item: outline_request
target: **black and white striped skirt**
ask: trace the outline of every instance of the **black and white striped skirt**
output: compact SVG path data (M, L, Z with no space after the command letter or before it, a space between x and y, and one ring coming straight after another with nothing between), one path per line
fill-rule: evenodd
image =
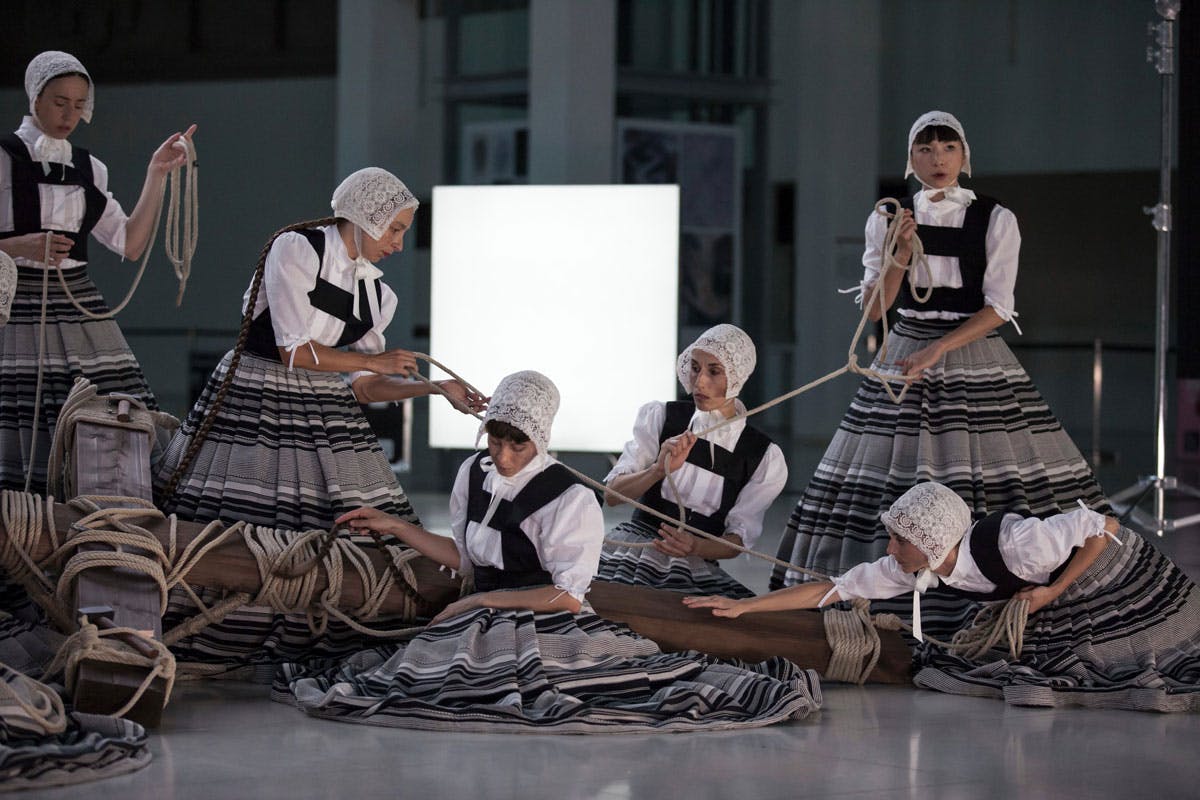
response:
M878 517L896 498L920 481L938 481L952 488L965 500L977 519L996 510L1020 510L1040 516L1073 510L1079 498L1096 511L1106 512L1109 506L1088 465L1002 338L996 332L951 352L911 387L900 405L893 404L877 379L865 378L786 526L779 550L779 558L834 576L857 564L876 560L885 554L888 536ZM895 363L960 326L962 321L900 319L888 337L888 361ZM771 579L772 588L794 584L801 576L777 567Z
M1177 566L1137 534L1123 527L1119 535L1121 546L1111 543L1087 571L1056 600L1031 616L1024 633L1024 646L1018 661L1009 661L1007 652L995 652L973 663L927 644L917 652L921 667L914 680L918 686L956 694L1001 698L1015 706L1083 706L1155 711L1200 711L1200 590Z
M659 539L656 529L642 522L630 521L617 525L608 535L606 539L628 541L629 546L606 541L601 557L596 579L623 584L649 587L691 594L716 595L739 599L753 597L754 593L723 570L717 563L696 557L677 557L669 556L651 547L641 545Z
M164 500L164 510L191 521L245 522L290 530L328 530L337 516L359 506L375 507L419 525L419 521L349 387L339 374L297 369L244 352L236 377L209 433L172 498ZM314 636L304 615L279 613L265 607L245 607L172 646L179 661L236 667L259 666L253 677L269 680L275 663L298 661L322 662L360 650L370 642L341 623L332 620L324 633ZM155 479L160 488L173 473L217 391L232 358L229 352L214 371L201 395L168 448ZM182 591L174 591L164 621L164 631L198 610ZM202 600L209 606L221 599L219 591L201 590ZM380 620L379 627L401 627L401 622Z
M398 649L379 649L361 652L336 669L313 677L285 666L276 681L277 699L289 692L299 708L314 716L383 726L467 732L570 733L671 732L751 728L804 717L821 707L821 693L818 675L779 658L753 665L717 659L694 652L662 653L654 643L613 622L599 618L586 607L580 614L481 609L462 614L432 627Z
M47 459L58 415L77 377L87 377L103 394L120 393L136 396L154 410L157 403L130 348L114 320L92 320L78 310L63 291L56 273L50 272L46 310L45 344L36 454L30 453L37 385L43 274L41 269L19 268L17 289L8 322L0 327L0 450L0 488L23 490L28 463L35 462L30 491L45 494ZM79 304L93 313L107 313L108 307L84 267L64 270L62 275Z
M171 498L164 498L164 510L189 520L231 522L239 520L293 530L327 529L337 516L359 506L369 506L416 521L409 502L353 394L339 373L289 368L285 365L245 352L213 426ZM228 352L214 371L199 398L167 449L155 479L161 487L175 471L210 405L229 366L233 354Z

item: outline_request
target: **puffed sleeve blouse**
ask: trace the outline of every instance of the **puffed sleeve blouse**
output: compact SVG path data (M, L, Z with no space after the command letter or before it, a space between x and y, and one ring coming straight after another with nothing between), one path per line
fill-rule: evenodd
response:
M1046 585L1052 572L1068 559L1073 548L1080 546L1090 537L1105 535L1105 516L1090 510L1081 509L1042 520L1009 513L1003 517L998 538L999 549L1006 565L1015 575L1031 584ZM890 554L874 562L859 564L834 580L836 592L843 599L882 599L899 596L915 589L917 581L917 574L903 572ZM993 592L997 586L983 575L970 553L971 531L962 539L954 568L948 576L937 576L949 586L971 592Z
M330 347L337 345L347 322L314 307L308 297L319 277L348 292L356 292L356 264L349 256L336 224L320 228L325 237L324 266L319 261L316 252L308 240L299 232L287 232L276 238L267 255L263 280L254 311L255 318L269 306L277 346L292 351L310 341ZM393 290L381 281L380 318L373 321L370 331L347 348L354 351L373 354L384 351L386 343L384 332L396 312L397 298ZM348 384L371 372L359 371L345 376ZM249 288L243 298L243 312L249 300ZM364 305L360 313L369 313Z
M1010 210L998 204L991 211L986 238L987 263L982 286L985 305L991 306L1002 319L1011 322L1016 315L1014 295L1021 239L1016 217ZM889 219L874 210L867 219L865 230L866 245L863 258L864 272L861 297L867 297L878 278L882 263L882 247ZM914 201L914 216L918 224L954 227L962 227L968 206L947 198L934 203L924 192L917 192ZM962 282L957 257L928 255L928 262L935 287L961 288ZM901 315L919 318L959 319L968 316L954 312L899 309ZM914 275L918 287L926 287L928 282L922 271L918 269ZM962 190L961 195L973 200L976 196L972 190Z
M42 228L68 232L78 231L85 212L86 201L83 187L41 184L39 188ZM127 216L119 203L108 189L108 173L106 165L94 156L90 156L95 187L107 198L105 208L90 233L109 250L124 258ZM11 158L0 148L0 232L12 231L14 226ZM42 133L31 116L26 116L16 133L33 156L34 145ZM15 258L17 265L29 267L44 267L40 263L21 258ZM61 262L61 268L77 267L85 263L65 257Z
M786 463L780 448L772 442L768 447L762 460L730 510L725 521L725 532L740 536L745 546L751 548L761 535L765 512L784 487L787 479ZM634 423L633 438L627 442L617 463L605 478L606 483L617 476L641 471L651 466L657 458L660 447L659 439L665 419L666 405L660 401L653 401L642 406ZM686 462L673 476L685 506L705 515L710 515L720 508L724 487L724 477ZM728 450L733 450L746 426L745 420L739 420L697 441L696 447L706 447L704 443L710 441ZM697 410L689 424L689 429L697 433L724 420L719 412L706 412ZM676 497L668 481L663 481L660 492L667 501L676 502ZM734 404L738 414L745 414L745 406L738 399Z
M541 565L551 574L554 586L582 602L598 568L604 533L603 515L594 492L580 484L574 484L556 498L525 519L520 526L535 548ZM460 555L462 573L469 574L475 565L504 568L500 533L488 525L467 521L469 475L474 456L470 456L459 469L450 497L450 513L452 533ZM483 488L492 495L494 503L482 522L487 522L495 502L512 499L542 470L557 462L549 456L538 455L516 475L506 478L493 468L488 457L482 462L485 473Z

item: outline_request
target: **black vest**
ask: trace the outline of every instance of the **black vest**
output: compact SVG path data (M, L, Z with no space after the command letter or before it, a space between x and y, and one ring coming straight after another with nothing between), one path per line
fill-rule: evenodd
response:
M106 208L108 197L95 186L90 154L87 150L72 146L72 166L56 163L50 164L50 174L45 174L42 164L32 159L24 142L13 132L0 137L0 146L10 157L12 168L12 201L13 231L0 233L0 239L32 233L46 232L50 230L42 227L41 203L39 185L46 184L83 187L85 202L85 209L78 231L53 231L73 238L73 245L67 257L80 262L87 262L87 238Z
M1022 511L996 512L988 515L974 525L971 531L970 552L981 573L998 588L991 592L973 592L954 588L943 582L944 589L954 595L971 599L985 601L1009 599L1023 589L1034 585L1017 576L1008 568L999 549L998 540L1002 520L1006 513L1016 513L1026 517L1032 516ZM1074 554L1074 549L1065 561L1052 572L1046 584L1053 583L1065 569Z
M317 277L313 289L307 293L312 306L344 322L345 326L340 338L333 346L342 347L357 341L369 333L373 326L367 291L375 291L378 302L382 305L382 286L377 278L369 288L365 280L358 281L359 307L362 319L353 316L353 294L321 278L324 267L325 235L322 230L306 229L295 232L304 236L316 252L319 264ZM247 337L246 350L262 358L278 362L280 358L272 324L270 306L252 321Z
M730 451L718 445L712 445L715 461L710 455L710 443L699 439L685 461L724 478L723 493L719 508L712 515L702 515L688 508L686 523L713 535L720 536L724 534L726 516L735 504L740 493L758 468L771 442L767 436L748 424L740 436L734 450ZM666 413L659 440L660 444L686 430L695 411L695 404L690 401L674 401L666 403ZM678 517L678 505L662 496L661 489L664 481L660 480L646 490L639 502L673 518ZM658 529L659 519L637 508L631 519Z
M908 279L902 281L896 307L921 311L943 311L973 314L984 307L983 280L987 266L986 237L992 211L997 204L995 199L978 195L967 207L962 227L918 225L917 230L926 254L958 258L962 284L961 288L935 287L927 303L920 303L914 297ZM910 196L901 200L902 208L913 210L914 198Z
M524 520L557 498L578 481L563 465L555 463L549 466L532 478L513 499L500 501L487 527L497 530L501 538L502 568L474 565L475 589L480 592L553 584L553 578L541 563L533 543L519 526ZM467 508L467 522L481 523L491 500L491 494L483 488L485 474L480 465L481 460L488 456L487 451L477 454L470 468Z

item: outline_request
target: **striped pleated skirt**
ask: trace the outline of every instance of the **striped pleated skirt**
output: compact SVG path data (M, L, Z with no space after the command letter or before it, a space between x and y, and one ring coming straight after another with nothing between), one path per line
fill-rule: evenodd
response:
M1123 527L1119 535L1121 546L1111 543L1095 562L1055 600L1029 618L1019 659L1010 662L1006 651L997 651L972 663L926 643L918 652L919 669L914 680L918 686L956 694L1002 698L1009 704L1024 706L1083 706L1167 712L1200 710L1200 589L1175 565L1139 535Z
M641 546L659 538L655 528L638 521L628 521L618 525L608 534L596 577L601 580L630 585L645 586L690 594L717 595L739 599L753 597L754 593L723 570L718 563L695 557L675 557L667 555L651 547ZM628 545L616 543L624 540Z
M163 510L196 522L219 520L227 524L238 521L290 530L328 530L337 516L359 506L375 507L419 525L419 521L354 396L340 374L288 368L283 364L244 353L236 376L209 433L171 498L163 499ZM299 661L323 662L367 647L364 637L332 619L324 632L314 635L304 614L284 614L265 607L245 607L172 646L180 661L228 667L259 667L251 677L269 680L275 663ZM170 444L155 479L161 488L181 461L230 364L231 352L216 367L198 401ZM179 590L172 593L164 624L164 631L198 611L191 600ZM209 606L221 599L221 592L201 590L201 599ZM396 621L378 621L383 628L400 626Z
M918 482L939 481L956 491L966 502L977 519L995 510L1018 510L1040 516L1072 510L1078 499L1102 513L1110 508L1090 468L1000 335L996 332L953 351L912 386L899 405L892 402L877 379L865 378L786 526L778 557L830 575L840 575L852 566L885 556L888 536L878 516L900 495ZM888 358L892 365L960 326L962 321L900 319L888 337ZM778 567L771 578L772 589L795 583L801 576ZM874 368L885 373L888 367L875 362Z
M311 716L393 727L466 732L569 733L671 732L752 728L804 717L821 707L819 676L780 658L753 665L717 659L694 652L666 653L624 626L599 618L586 607L580 614L480 609L462 614L429 628L404 646L361 652L335 669L316 675L285 666L276 681L276 699L290 699Z
M18 268L18 284L8 322L0 328L0 462L0 488L24 490L26 470L32 460L34 466L30 492L45 494L47 458L59 412L77 377L87 377L103 394L122 393L140 398L151 410L158 407L139 365L114 319L91 320L72 304L54 272L49 274L44 351L40 348L43 270ZM95 314L107 313L108 307L84 267L62 270L65 282L80 305ZM38 429L36 452L31 451L40 351L42 355L41 405L36 422Z

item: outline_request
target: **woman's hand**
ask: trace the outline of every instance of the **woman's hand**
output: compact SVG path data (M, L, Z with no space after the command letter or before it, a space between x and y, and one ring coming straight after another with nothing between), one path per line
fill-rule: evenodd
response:
M465 414L473 412L484 412L491 397L486 397L469 389L457 380L441 380L435 382L446 394L447 399L455 409Z
M1028 601L1028 614L1031 615L1058 598L1060 592L1049 586L1036 586L1023 589L1014 595L1012 599L1022 599Z
M689 596L684 598L682 602L690 608L711 608L714 616L730 618L736 618L744 612L740 600L719 596Z
M657 466L664 472L674 472L681 468L696 442L698 438L690 431L686 431L676 436L669 438L662 443L656 462Z
M432 626L456 616L484 607L480 594L473 594L460 599L448 605L431 620L429 625Z
M917 229L917 225L911 209L901 209L896 239L897 245L895 256L896 260L902 265L908 265L912 255L912 241Z
M47 258L46 245L48 239L50 244L49 259L49 266L56 266L66 257L73 245L73 240L68 236L62 234L49 232L45 233L32 233L8 238L3 240L3 251L15 258L19 257L31 261L42 263Z
M674 526L664 523L660 523L659 532L660 539L653 542L654 548L665 555L686 558L695 552L697 545L697 540L695 536Z
M945 355L943 346L938 342L913 352L906 358L898 359L897 364L905 370L904 377L912 382L921 379L926 369L931 368L939 363Z
M190 143L197 127L194 123L183 133L176 132L169 136L154 152L149 163L149 171L159 176L165 176L173 169L185 164L189 155L189 150L181 146L177 147L176 143L184 139Z
M374 531L381 534L387 534L399 538L408 523L392 515L378 509L365 507L360 507L342 515L335 520L334 526L345 526L356 532L367 531Z
M410 376L418 371L416 356L410 351L399 349L393 349L369 356L368 369L378 374Z

